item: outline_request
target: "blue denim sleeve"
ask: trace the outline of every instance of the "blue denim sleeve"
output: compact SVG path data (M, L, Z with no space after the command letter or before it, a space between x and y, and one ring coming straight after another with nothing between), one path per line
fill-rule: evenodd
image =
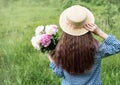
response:
M101 57L103 58L117 53L120 52L120 41L115 38L114 36L110 35L109 35L107 39L105 39L103 43L100 45L99 52Z
M61 78L64 77L63 71L61 67L60 66L58 67L57 68L54 62L51 62L50 65L50 67L55 74L59 77Z

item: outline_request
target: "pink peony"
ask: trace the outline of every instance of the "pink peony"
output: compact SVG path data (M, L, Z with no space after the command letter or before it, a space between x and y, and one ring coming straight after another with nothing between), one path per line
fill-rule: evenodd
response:
M51 42L52 36L53 35L46 34L42 34L41 37L41 44L45 47L49 46Z
M53 25L55 24L51 25L50 25L53 29L55 33L59 31L58 30L57 25Z
M45 32L50 35L56 34L58 31L58 29L56 25L47 25L45 28Z

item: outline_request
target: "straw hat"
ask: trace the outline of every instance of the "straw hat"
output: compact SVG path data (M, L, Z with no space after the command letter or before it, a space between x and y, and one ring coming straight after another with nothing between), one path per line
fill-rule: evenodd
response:
M59 23L62 30L67 33L74 36L79 36L84 34L88 32L89 31L85 29L84 30L83 25L89 23L94 23L94 17L91 11L90 11L86 8L79 5L76 5L72 6L64 10L60 16Z

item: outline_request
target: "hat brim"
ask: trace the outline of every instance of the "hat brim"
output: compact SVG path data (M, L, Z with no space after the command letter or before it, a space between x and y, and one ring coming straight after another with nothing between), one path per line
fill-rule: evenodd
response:
M73 29L70 25L66 24L66 20L64 19L66 19L66 15L69 8L65 9L67 10L64 10L60 16L59 23L62 30L68 34L75 36L78 36L86 34L86 33L89 31L84 28L82 26L81 28ZM95 19L94 21L94 17L92 13L92 12L87 9L83 7L86 11L87 13L87 18L85 22L83 23L85 24L90 23L94 23Z

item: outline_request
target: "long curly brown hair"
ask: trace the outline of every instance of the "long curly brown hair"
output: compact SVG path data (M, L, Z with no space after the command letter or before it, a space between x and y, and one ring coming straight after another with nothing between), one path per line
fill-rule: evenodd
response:
M79 36L73 36L68 34L64 32L63 33L56 47L54 55L54 61L57 67L60 65L62 66L62 68L71 74L75 74L84 73L91 69L94 63L94 59L98 43L99 42L95 39L93 37L91 32L89 32L83 35Z

